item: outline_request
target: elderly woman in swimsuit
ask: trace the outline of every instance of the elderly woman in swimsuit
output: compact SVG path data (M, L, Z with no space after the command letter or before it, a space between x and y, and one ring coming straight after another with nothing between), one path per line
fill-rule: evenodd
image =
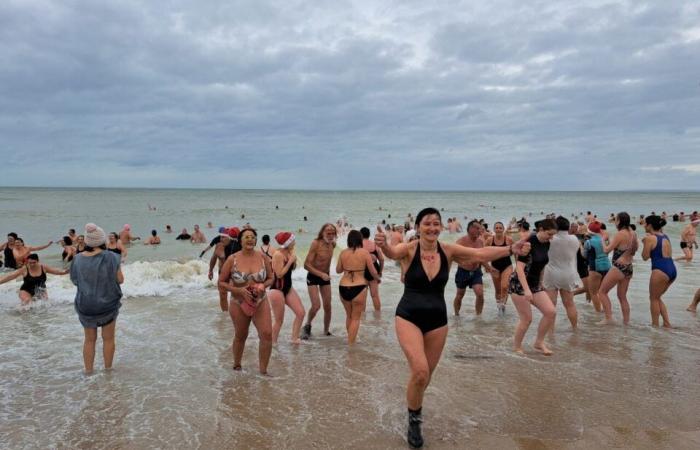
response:
M239 236L239 240L242 246L242 250L229 256L221 269L219 277L219 287L232 293L232 297L228 308L234 327L234 335L232 347L234 366L234 370L241 370L241 362L246 340L248 336L251 321L258 331L259 341L259 369L261 374L266 375L272 347L272 322L270 305L266 295L266 289L272 285L273 279L273 272L270 264L260 251L256 250L257 240L257 232L253 229L244 229Z
M454 261L460 264L482 264L514 253L525 254L529 251L529 244L522 242L506 247L487 247L476 249L453 244L438 243L438 238L442 230L442 219L439 211L434 208L426 208L417 215L415 222L420 238L416 241L389 246L384 232L379 226L375 235L375 243L383 252L386 257L400 262L405 282L404 294L397 307L395 320L396 332L400 345L408 361L411 372L407 388L407 400L409 417L407 438L410 445L417 448L423 445L421 427L422 420L421 413L424 392L439 361L447 337L447 310L444 297L444 288L449 279L450 264Z
M623 324L628 325L630 318L630 307L627 298L627 293L633 274L633 257L638 248L638 241L636 233L632 228L631 219L628 213L620 211L615 218L616 227L618 231L614 236L609 244L603 244L603 250L606 254L613 250L612 267L603 278L598 291L598 295L605 314L604 323L613 323L612 306L608 293L611 289L617 285L617 294L623 317Z
M25 266L1 278L0 279L0 285L17 278L23 276L23 283L20 288L18 295L22 305L26 305L36 298L47 299L46 286L46 274L61 275L69 274L69 270L60 270L39 263L39 257L35 253L28 255Z
M347 248L340 253L337 263L336 272L342 275L339 285L339 292L341 300L346 312L346 327L348 335L348 344L351 345L355 343L359 329L361 317L365 310L367 295L368 282L364 275L367 269L374 280L379 280L380 276L374 266L372 258L369 252L363 248L363 236L358 230L351 230L347 237Z

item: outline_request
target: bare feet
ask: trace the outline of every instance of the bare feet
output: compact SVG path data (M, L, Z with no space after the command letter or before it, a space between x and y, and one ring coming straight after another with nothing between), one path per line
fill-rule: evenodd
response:
M240 365L234 365L233 368L234 371L240 371L242 370L242 366Z
M615 325L616 323L614 319L604 319L596 323L596 325Z
M514 352L519 354L524 355L524 351L522 347L518 347L520 348L514 348Z
M696 307L690 306L685 310L689 312L695 313L697 312Z
M301 339L298 338L296 339L291 340L291 343L295 345L298 345L302 343Z
M554 353L543 343L541 344L534 344L533 347L535 350L541 353L545 356L550 356Z

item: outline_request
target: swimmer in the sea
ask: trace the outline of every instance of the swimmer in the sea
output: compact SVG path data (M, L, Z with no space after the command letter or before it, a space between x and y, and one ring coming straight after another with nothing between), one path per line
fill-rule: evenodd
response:
M157 234L157 230L153 229L152 231L151 229L151 235L144 243L144 245L157 245L161 244L161 240L159 236Z
M55 275L65 275L69 273L69 270L60 270L39 263L39 256L35 253L30 253L27 257L25 266L11 273L0 278L0 284L2 284L23 276L23 282L20 288L18 295L22 305L26 305L35 299L44 299L48 298L46 288L47 273Z
M200 229L199 225L195 223L194 228L194 230L190 238L190 242L194 244L206 243L207 242L207 238L206 237Z

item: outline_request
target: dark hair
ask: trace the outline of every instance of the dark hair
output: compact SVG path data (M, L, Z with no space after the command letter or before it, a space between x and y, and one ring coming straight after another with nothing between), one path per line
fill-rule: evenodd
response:
M348 233L347 240L347 247L353 249L362 248L363 244L363 240L361 232L357 230L352 230Z
M360 230L361 236L362 234L363 239L367 239L370 238L370 232L369 228L365 227L362 227Z
M23 244L24 244L24 240L22 238L18 237L16 237L15 240L21 242Z
M152 236L155 236L153 237L157 236L157 232L154 228L151 232Z
M504 226L503 222L499 221L496 221L494 224L494 230L495 228L498 224L499 224L505 228L505 224Z
M39 261L39 257L38 254L34 253L32 253L28 255L27 259L31 259L37 261Z
M104 250L106 250L106 244L101 244L101 245L97 247L93 247L86 245L85 245L84 249L86 252L90 252L97 248Z
M630 224L630 226L629 226L632 231L636 231L637 228L635 224Z
M62 239L64 244L70 246L72 246L73 243L71 238L68 236L64 236Z
M631 220L629 214L626 212L621 212L617 214L617 229L620 230L625 229L629 229Z
M248 232L252 232L257 240L257 233L255 229L251 228L243 228L240 232L238 236L238 241L241 242L242 242L242 238L244 233Z
M467 225L467 231L473 225L475 224L480 225L480 224L479 220L473 219Z
M654 231L658 231L662 229L666 224L667 222L659 216L657 215L650 215L645 218L645 222L646 224L651 226Z
M518 223L519 227L523 229L525 231L529 231L530 229L530 224L526 221L521 221L519 222Z
M262 241L264 245L269 245L270 241L270 236L266 234L262 236Z
M439 211L437 209L430 207L421 210L417 215L415 221L415 225L418 226L423 218L426 216L436 214L439 218L441 222L442 220L441 215Z
M605 223L600 223L601 230L607 230L607 227Z
M11 232L6 235L9 237L11 237L15 239L18 239L18 235L14 232Z
M570 227L570 223L568 219L560 215L556 218L555 223L556 221L557 229L560 231L568 231Z
M317 240L323 240L323 233L326 227L330 226L333 227L333 230L336 231L335 225L331 223L325 223L320 229L316 238L314 239Z
M557 224L554 220L550 219L545 219L538 221L534 224L537 231L543 231L556 230L557 228Z

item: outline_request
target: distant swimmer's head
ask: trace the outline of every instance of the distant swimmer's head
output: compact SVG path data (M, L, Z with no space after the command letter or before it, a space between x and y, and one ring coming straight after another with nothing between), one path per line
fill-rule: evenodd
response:
M227 230L226 227L222 226L221 225L218 229L218 233L221 234L226 233Z
M666 220L657 215L650 215L645 218L645 228L647 232L655 231L659 231L667 224Z
M124 224L123 228L125 231L129 231L131 230L131 226L128 224Z
M72 239L68 236L63 236L62 240L64 245L67 246L72 246L73 244Z
M437 209L429 207L422 210L417 214L415 221L415 228L422 238L428 240L437 240L442 229L442 220L440 212Z
M363 227L359 230L364 240L365 239L369 239L370 237L370 231L368 227Z
M419 237L415 229L412 229L407 232L405 236L406 242L411 242L411 241L419 239Z
M600 233L602 229L602 225L601 223L597 221L592 221L588 226L588 231L595 234L599 234Z
M347 247L351 249L357 249L363 247L363 238L361 232L357 230L352 230L348 233L347 240Z
M151 234L153 237L157 236L157 232L154 228L152 231L151 229Z
M279 246L284 249L288 248L292 248L295 242L295 236L292 232L284 231L276 234L275 239Z
M263 243L263 245L269 245L270 241L270 236L266 234L264 235L263 235L261 239Z
M617 229L620 230L625 229L629 229L630 227L631 219L630 215L626 212L619 212L616 216L615 220Z
M562 231L569 231L570 227L570 223L568 219L560 215L555 220L557 226L557 230Z
M93 223L89 223L85 225L85 242L86 246L93 248L97 248L105 245L106 241L106 234L102 228Z
M200 226L197 224L194 225L194 230L197 231L199 231L200 230Z

